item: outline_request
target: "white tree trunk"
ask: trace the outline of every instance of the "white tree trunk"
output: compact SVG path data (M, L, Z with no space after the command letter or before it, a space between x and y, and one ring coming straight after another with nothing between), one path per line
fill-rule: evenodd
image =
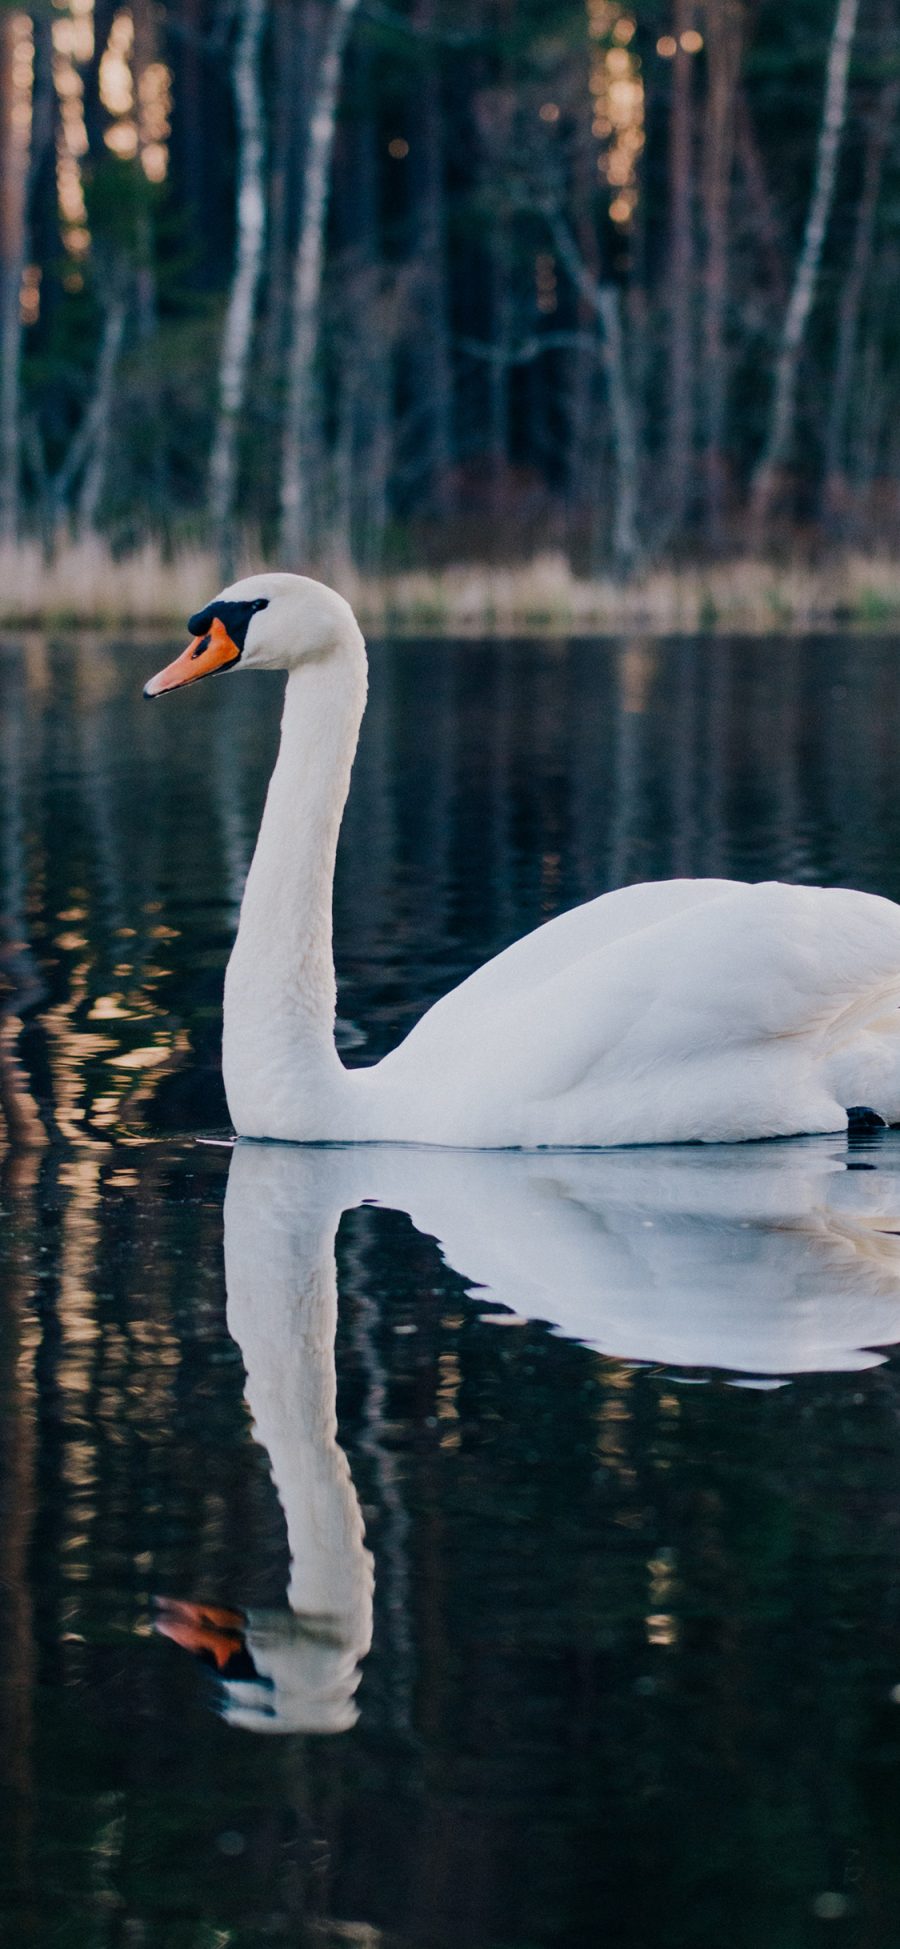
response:
M760 528L770 509L779 470L788 454L794 428L799 358L816 287L822 252L833 200L840 146L846 121L849 66L860 0L838 0L828 59L824 101L811 200L803 240L781 333L767 440L751 484L751 505L755 524Z
M315 409L315 364L318 345L326 228L340 84L348 33L360 0L333 0L314 92L304 172L302 217L294 261L291 339L288 352L288 386L282 456L280 538L283 566L301 566L311 540L310 460Z
M726 484L725 439L728 379L727 320L730 270L732 256L730 226L731 188L735 148L735 104L740 68L744 21L742 0L707 0L707 99L704 120L703 197L705 224L702 345L704 402L703 433L707 537L716 549L721 545Z
M79 534L84 535L94 531L99 506L106 486L111 442L116 375L123 343L127 313L127 302L123 293L113 292L107 305L98 361L95 392L85 418L85 430L88 436L87 457L77 504L76 525Z
M637 524L638 458L637 429L626 362L619 292L611 282L595 280L586 267L571 232L559 217L550 223L561 260L572 280L583 295L600 323L600 346L608 393L613 432L616 483L612 527L613 552L618 566L627 572L634 564L639 551Z
M435 0L415 0L413 19L416 31L431 44L422 64L412 110L410 172L417 231L416 256L417 262L415 311L411 352L419 374L420 397L423 401L422 458L429 504L435 514L446 515L454 512L454 388L446 246L444 132L439 58L433 39L435 28Z
M64 516L74 484L81 475L82 484L77 503L76 526L80 534L92 527L105 482L112 423L115 378L124 338L128 307L127 282L123 274L110 269L107 274L107 298L92 395L57 473L45 483L50 540L54 539Z
M837 344L824 446L823 501L825 515L833 520L843 512L845 480L843 469L844 437L848 419L855 359L864 294L872 258L884 168L890 150L900 102L900 81L895 77L884 83L871 117L866 147L863 179L856 211L855 231L848 273L844 282L838 313Z
M245 397L251 343L263 261L266 220L263 113L260 73L260 50L267 17L267 0L242 0L239 30L234 54L233 81L237 115L238 151L237 237L235 264L222 344L219 377L219 412L210 460L209 497L213 532L223 582L232 574L234 546L233 522L237 469L237 441Z
M20 438L20 376L22 332L20 298L26 247L26 209L30 139L30 108L16 82L16 55L24 35L32 31L26 15L4 11L0 15L0 536L14 538L19 522Z
M677 48L673 63L672 96L669 136L669 201L670 223L667 463L668 468L666 525L679 532L691 501L693 484L696 365L693 324L694 300L694 220L692 68L694 57L679 44L681 35L693 26L693 0L675 0L672 25Z

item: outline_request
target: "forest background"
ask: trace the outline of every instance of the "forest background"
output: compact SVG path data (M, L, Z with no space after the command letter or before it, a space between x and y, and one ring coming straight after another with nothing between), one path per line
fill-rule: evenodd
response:
M742 610L885 613L900 605L900 19L897 0L243 0L45 0L28 10L2 3L0 29L0 614L114 609L166 614L197 605L199 551L218 583L251 562L317 570L351 585L364 610L405 596L413 613L560 612L702 621Z

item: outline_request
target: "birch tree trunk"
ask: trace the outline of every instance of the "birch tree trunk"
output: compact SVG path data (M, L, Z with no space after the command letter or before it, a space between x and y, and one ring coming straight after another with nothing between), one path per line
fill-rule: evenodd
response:
M116 377L124 336L127 308L124 291L114 289L108 301L97 367L95 391L86 416L87 454L76 511L76 530L81 537L95 530L98 510L106 486L110 453Z
M505 355L490 361L488 366L487 431L486 442L492 512L496 520L502 517L509 444L510 413L509 368ZM490 306L493 343L502 355L508 352L512 335L512 304L509 239L506 223L498 222L491 260ZM579 413L577 423L583 426L583 415Z
M694 362L692 342L693 258L693 194L691 84L692 57L681 45L681 35L693 25L693 0L674 0L673 33L677 44L673 64L672 99L669 138L670 303L669 320L669 414L667 448L668 502L667 526L676 531L681 530L690 498L694 421Z
M735 108L741 44L741 16L735 0L706 0L708 99L704 123L703 198L705 225L705 254L703 303L704 399L703 423L704 471L707 537L714 547L721 546L725 491L725 464L724 455L728 372L725 336L729 266L729 217L735 144Z
M579 343L573 348L568 403L568 490L576 520L586 519L591 563L601 555L605 539L596 533L599 504L602 498L598 464L598 393L594 311L579 288L576 315ZM592 130L593 102L586 89L579 97L577 130L572 160L571 213L575 240L585 270L597 280L600 270L596 209L597 165L596 138ZM494 367L508 390L508 365ZM507 348L512 339L512 303L506 336ZM515 261L508 245L510 264Z
M855 230L849 270L841 292L835 362L825 439L822 500L825 517L833 521L841 515L844 497L844 443L863 296L870 267L884 166L900 105L900 81L893 79L881 88L868 130L861 192L857 205Z
M31 102L22 78L22 52L32 29L26 15L0 11L0 538L13 539L18 531L20 512L20 376L22 329L20 303L26 248L26 214L30 136Z
M380 568L389 510L388 493L392 454L392 358L401 307L398 290L390 290L380 258L379 161L379 132L375 110L371 47L361 48L356 78L358 108L351 134L353 197L353 232L359 269L353 300L353 330L358 344L362 375L357 401L356 442L352 488L353 511L351 526L352 554L369 573Z
M309 123L308 96L317 61L320 22L311 0L273 0L271 36L272 99L267 120L268 129L266 254L264 310L260 328L259 359L268 398L278 394L288 333L284 293L289 283L292 233L291 216L301 200L304 132Z
M735 138L738 162L750 210L754 235L765 265L765 272L773 302L779 308L787 302L788 282L784 239L767 180L762 158L745 96L739 90L735 110Z
M0 439L0 508L0 533L15 534L20 517L20 461L32 462L33 424L22 410L20 372L23 332L21 289L22 269L32 252L41 260L40 238L35 248L35 215L48 188L56 201L53 177L53 146L56 100L52 71L52 22L40 13L31 19L34 62L30 109L30 130L20 129L27 155L26 180L19 186L22 197L22 225L19 239L20 269L7 284L0 271L0 287L9 299L9 312L3 311L0 359L0 423L4 429ZM14 129L6 117L11 103L3 101L0 168L0 198L14 191L15 173L7 177L8 152ZM43 480L40 469L31 464L39 505L43 505ZM27 38L27 25L20 14L19 21Z
M417 220L417 313L412 351L420 375L419 388L425 407L423 471L427 478L430 503L436 513L448 514L453 508L454 412L453 381L445 241L443 116L440 77L435 49L426 45L435 28L435 0L416 0L413 20L426 46L413 109L409 168L413 171Z
M311 541L311 504L309 465L315 409L315 362L318 347L326 229L339 93L348 34L360 0L333 0L314 92L304 171L302 214L294 264L292 304L292 331L287 362L287 395L281 477L280 546L285 565L301 563Z
M47 483L48 525L52 539L64 517L70 494L80 475L82 483L76 509L76 528L81 535L92 528L105 483L111 434L115 378L123 343L127 312L126 280L122 272L111 269L107 278L108 294L91 398L57 472Z
M242 0L239 30L234 53L233 74L238 141L237 233L235 263L220 357L219 410L210 461L209 496L213 534L222 582L227 584L233 573L235 499L238 437L245 398L250 350L264 254L266 206L265 197L263 115L260 74L260 53L267 12L267 0Z
M637 525L638 454L637 427L627 370L619 291L613 284L593 278L585 265L570 230L561 218L551 218L551 226L559 257L573 283L586 300L600 325L600 348L608 393L612 423L616 481L612 525L612 545L616 565L627 574L634 565L639 549Z
M475 118L479 139L478 183L492 216L492 234L486 290L491 345L498 355L487 361L484 446L492 516L498 523L503 517L509 459L510 409L509 358L513 334L513 267L515 259L513 230L508 211L491 205L492 187L508 173L511 159L510 146L517 99L502 75L494 85L479 90L475 98ZM574 161L577 172L585 144L581 132ZM577 420L579 432L584 422L583 413ZM570 413L570 423L575 423L575 415ZM570 486L572 464L570 449Z
M818 144L812 194L801 248L780 339L767 438L751 484L751 517L759 534L771 508L779 472L789 451L794 429L800 353L815 293L822 252L833 200L839 153L846 120L849 66L860 0L838 0L828 57L823 115Z

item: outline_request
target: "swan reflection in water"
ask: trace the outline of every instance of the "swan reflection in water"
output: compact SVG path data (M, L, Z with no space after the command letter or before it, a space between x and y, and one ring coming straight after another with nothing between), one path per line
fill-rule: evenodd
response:
M287 1610L248 1614L165 1600L156 1623L163 1633L214 1662L222 1679L224 1716L233 1724L268 1732L341 1732L354 1724L360 1669L372 1636L373 1566L348 1462L337 1441L335 1355L337 1309L336 1232L343 1212L365 1202L408 1213L418 1232L434 1237L447 1264L478 1288L478 1307L497 1304L609 1356L685 1369L717 1370L763 1384L805 1373L855 1371L880 1364L883 1348L900 1342L900 1144L889 1137L855 1152L841 1138L731 1147L563 1153L469 1152L374 1146L322 1149L240 1142L232 1155L225 1205L227 1324L242 1353L255 1437L267 1450L286 1521L291 1563Z

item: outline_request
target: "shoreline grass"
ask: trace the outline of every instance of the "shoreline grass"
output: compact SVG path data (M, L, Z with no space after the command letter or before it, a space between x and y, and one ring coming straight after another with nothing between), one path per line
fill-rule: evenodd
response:
M637 629L647 633L751 632L768 633L835 627L900 628L900 557L848 551L821 564L773 563L747 558L696 566L652 566L625 583L612 577L579 578L562 555L546 553L527 564L499 568L471 565L363 577L354 570L322 567L320 574L345 593L369 632L507 635L521 633L581 635ZM184 549L167 558L154 543L117 558L98 537L62 546L49 561L36 542L0 545L0 624L7 626L178 626L219 583L214 555L200 548Z

